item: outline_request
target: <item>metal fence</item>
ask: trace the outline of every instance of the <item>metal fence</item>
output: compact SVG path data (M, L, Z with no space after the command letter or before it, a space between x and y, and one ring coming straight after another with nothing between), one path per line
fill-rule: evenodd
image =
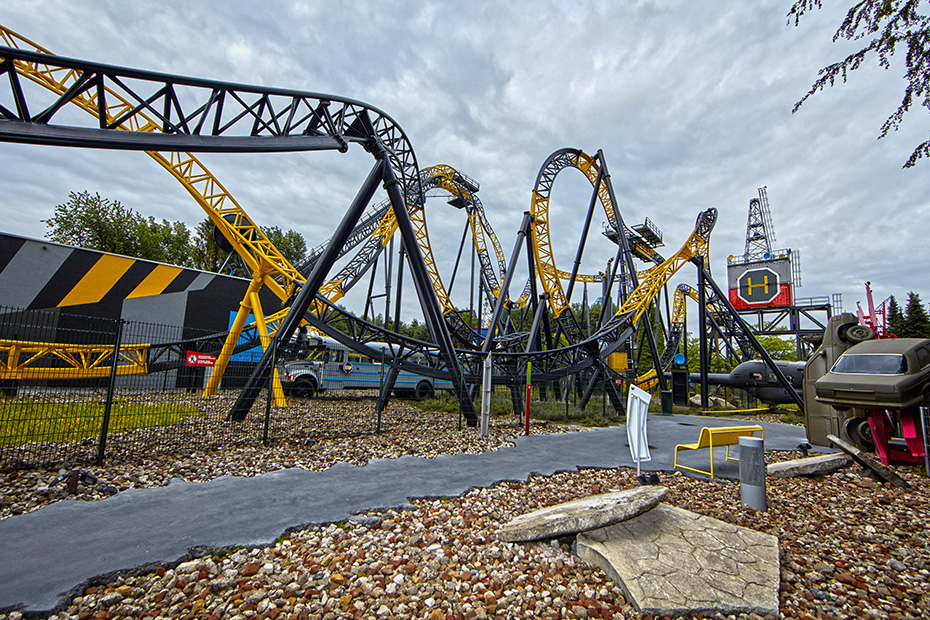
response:
M195 449L207 450L228 446L351 437L398 431L406 426L424 424L423 418L412 419L410 409L400 406L377 412L377 390L333 390L312 398L289 398L287 406L277 406L266 388L262 392L244 421L227 421L228 413L261 353L258 347L233 354L215 396L203 396L212 368L187 365L187 355L200 349L215 351L223 336L176 326L89 317L54 311L37 311L0 307L0 470L56 464L102 463L107 459ZM531 388L531 412L534 419L601 425L620 420L604 393L604 382L597 386L586 408L578 407L588 377L582 375ZM445 428L463 428L457 400L448 392L438 391L428 405L439 414L425 417L426 423ZM492 400L494 415L523 415L526 384L517 387L497 386Z
M268 443L284 439L350 436L390 430L391 419L378 419L372 394L339 395L344 406L334 406L329 399L296 399L288 407L273 407L264 390L244 422L228 422L227 415L261 351L249 350L234 353L214 397L202 394L212 368L186 365L186 353L207 341L216 347L212 334L183 327L73 315L60 312L0 308L0 469L63 463L103 462L105 458L186 449L209 449L225 445Z

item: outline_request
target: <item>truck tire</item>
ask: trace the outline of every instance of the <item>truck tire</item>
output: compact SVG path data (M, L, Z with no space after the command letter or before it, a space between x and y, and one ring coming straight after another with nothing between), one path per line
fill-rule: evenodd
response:
M851 324L841 328L839 333L840 339L849 344L854 345L874 338L875 334L874 330L866 325L856 324Z
M298 398L313 398L316 394L318 390L316 381L314 377L301 377L293 383L289 393Z
M846 434L854 444L863 449L869 451L874 448L874 439L867 418L857 417L853 417L848 420L846 424Z
M433 386L427 381L420 381L416 386L413 397L417 401L422 401L433 397L434 393Z

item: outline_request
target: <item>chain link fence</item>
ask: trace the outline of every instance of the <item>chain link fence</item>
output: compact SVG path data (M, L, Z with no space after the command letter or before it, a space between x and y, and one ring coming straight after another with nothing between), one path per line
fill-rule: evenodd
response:
M223 446L353 436L390 430L396 420L380 419L375 410L375 391L339 393L337 398L292 399L287 407L272 406L264 389L244 422L227 421L227 415L261 352L258 347L234 353L213 397L203 394L213 368L188 365L188 356L208 350L216 351L224 336L181 327L3 307L0 311L0 470L61 463L102 462L107 458Z
M218 350L226 336L183 327L76 315L63 312L0 307L0 470L68 463L102 463L108 459L244 445L270 445L281 441L300 442L398 432L426 423L448 429L465 427L451 384L438 381L424 394L418 393L418 381L396 384L395 393L427 400L419 406L437 414L418 417L413 409L395 400L385 411L377 411L377 397L384 366L377 361L351 357L318 379L331 388L289 397L287 406L278 406L268 388L263 390L244 421L228 421L228 414L261 354L260 347L238 347L211 396L203 395L214 368L198 365ZM558 381L531 385L530 409L533 419L592 426L621 421L605 391L607 378L594 384L585 408L579 406L591 378L583 373ZM492 414L523 416L526 399L526 383L514 387L496 386L492 402ZM367 371L369 389L341 389L359 384ZM282 370L293 351L282 351Z

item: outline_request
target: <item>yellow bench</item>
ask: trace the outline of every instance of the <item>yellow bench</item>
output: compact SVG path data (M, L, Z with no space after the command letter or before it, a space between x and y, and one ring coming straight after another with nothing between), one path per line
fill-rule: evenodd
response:
M727 446L726 460L738 461L738 459L729 457L730 445L738 445L738 438L742 436L753 436L757 430L764 440L764 431L760 425L710 428L706 427L702 428L698 443L680 444L675 447L674 468L680 468L709 475L713 479L713 447ZM706 471L677 464L678 450L694 450L708 448L710 452L710 471Z

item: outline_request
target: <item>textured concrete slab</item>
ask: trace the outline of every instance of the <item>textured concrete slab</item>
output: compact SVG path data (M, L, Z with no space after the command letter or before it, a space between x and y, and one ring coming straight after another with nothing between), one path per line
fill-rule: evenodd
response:
M828 454L769 464L766 469L767 475L777 478L788 478L824 474L849 466L853 462L850 456L843 454Z
M585 561L599 566L621 586L630 602L642 613L657 616L676 616L685 614L750 613L778 616L780 574L778 541L776 537L737 526L671 506L661 505L633 519L578 535L575 552Z
M667 494L669 488L658 486L645 486L591 496L537 510L517 517L501 527L497 535L500 540L511 542L536 540L576 534L618 523L637 516L655 507Z
M408 457L370 461L364 468L343 463L321 472L282 470L251 478L225 477L198 484L175 481L167 487L131 490L97 502L62 501L36 511L0 521L0 610L13 607L34 613L52 610L93 577L120 571L130 571L148 564L177 562L185 557L193 547L255 546L269 544L291 527L339 521L365 510L409 506L408 497L456 496L474 487L489 486L501 480L524 480L533 473L545 475L587 467L634 467L627 443L625 425L593 431L514 438L515 447L479 454L446 455L431 459ZM653 461L643 464L645 471L672 471L674 445L692 441L700 427L733 425L729 419L650 415L648 426ZM806 440L803 427L764 423L767 450L792 450ZM728 461L718 475L738 477L738 465Z

